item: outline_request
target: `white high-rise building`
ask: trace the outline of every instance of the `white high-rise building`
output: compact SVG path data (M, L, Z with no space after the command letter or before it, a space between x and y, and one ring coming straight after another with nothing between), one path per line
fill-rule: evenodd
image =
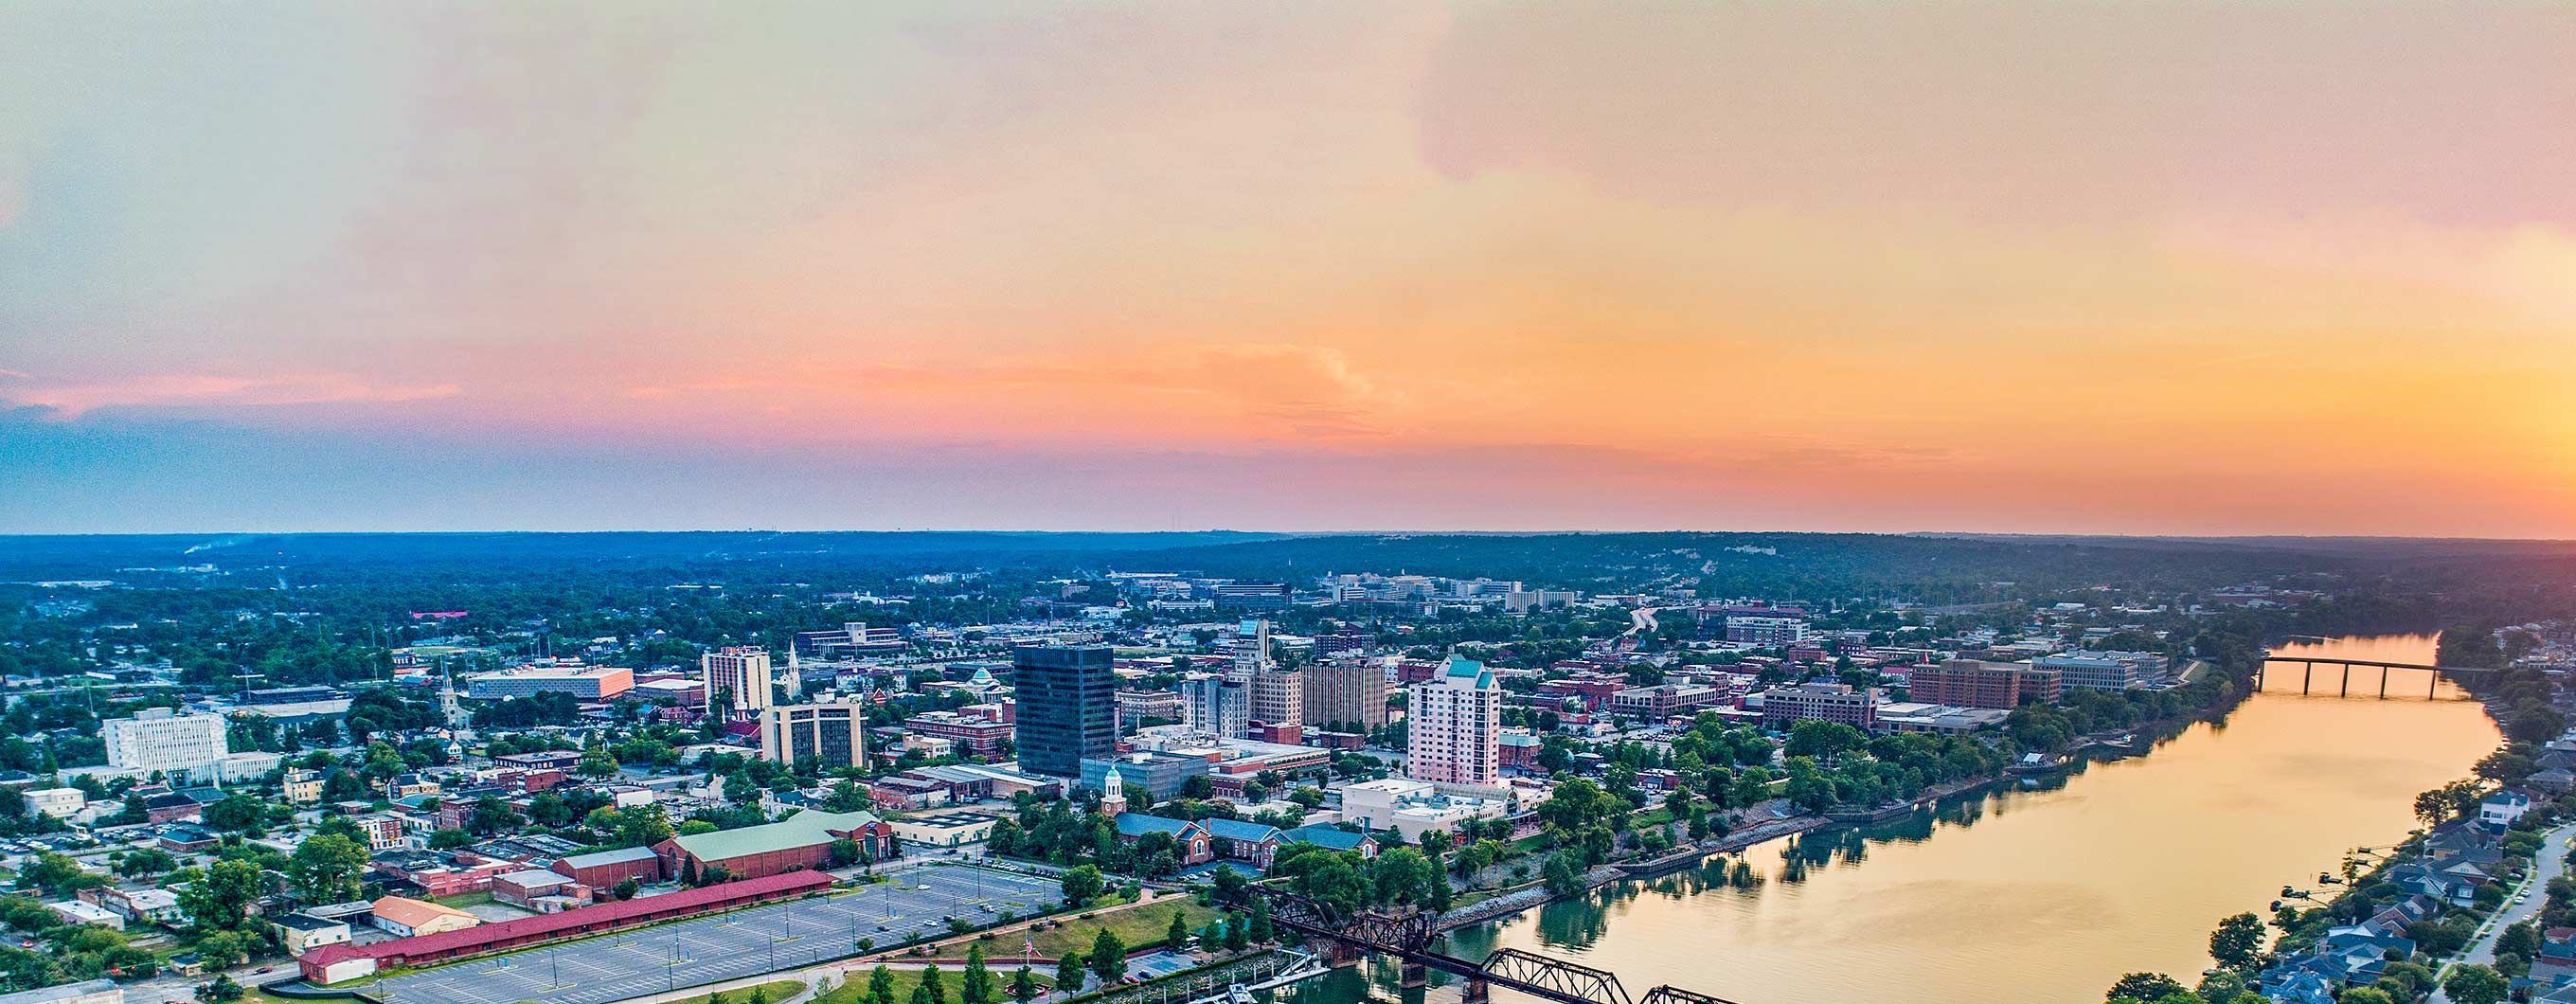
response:
M1178 689L1181 695L1184 722L1192 729L1225 738L1241 738L1248 732L1250 717L1250 688L1247 682L1228 675L1192 674L1179 680Z
M1231 675L1239 679L1249 679L1271 668L1270 625L1266 619L1248 619L1240 622L1232 649L1233 662Z
M107 720L102 731L110 767L136 771L196 771L219 762L227 754L226 719L218 714L178 714L166 707L141 710L132 718Z
M774 705L773 690L775 683L770 656L764 649L756 647L731 646L702 655L702 667L706 676L708 711L715 712L720 695L730 695L732 708L745 712L758 712Z
M1493 674L1479 662L1453 654L1435 677L1412 687L1407 701L1408 777L1430 782L1483 786L1500 784L1499 743L1504 694Z

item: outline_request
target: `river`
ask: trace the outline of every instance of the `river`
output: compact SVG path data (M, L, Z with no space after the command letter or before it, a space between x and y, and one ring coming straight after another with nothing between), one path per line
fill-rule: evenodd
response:
M2094 764L2068 779L1998 786L1882 826L1822 831L1753 846L1739 856L1764 878L1753 887L1728 886L1720 865L1613 887L1450 935L1449 952L1470 958L1509 945L1616 971L1633 996L1663 982L1750 1004L2094 1002L2121 973L2156 969L2192 982L2207 965L2207 934L2223 915L2264 910L2286 884L2309 886L2354 846L2390 844L2410 831L2413 794L2461 776L2501 738L2479 707L2447 682L2427 701L2421 675L2401 672L2384 701L2356 670L2350 698L2299 695L2299 667L2277 671L2221 725L2195 724L2140 757ZM1281 992L1279 1004L1354 1004L1365 996L1396 999L1392 968L1376 963ZM2433 663L2433 635L2307 640L2274 652ZM1460 989L1436 974L1432 989L1403 994L1406 1004L1456 1002ZM1794 841L1807 868L1793 869L1784 856ZM2320 669L2318 685L2333 694L2336 671Z

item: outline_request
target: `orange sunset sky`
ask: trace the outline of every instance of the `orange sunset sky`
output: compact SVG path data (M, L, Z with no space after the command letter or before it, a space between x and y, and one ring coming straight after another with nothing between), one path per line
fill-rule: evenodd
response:
M735 527L1777 529L2576 536L2576 6L2563 3L1107 4L102 4L41 1L0 6L0 532Z

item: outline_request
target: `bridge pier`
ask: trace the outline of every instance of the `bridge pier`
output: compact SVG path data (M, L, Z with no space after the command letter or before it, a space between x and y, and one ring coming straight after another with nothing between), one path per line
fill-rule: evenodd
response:
M2302 682L2302 695L2308 695L2313 675L2313 662L2304 663Z
M1462 994L1462 1004L1483 1004L1490 999L1490 986L1488 982L1482 979L1470 979L1466 984Z
M2343 665L2339 686L2339 696L2348 696L2350 664Z
M1405 989L1416 989L1426 987L1428 982L1426 964L1412 959L1406 959L1399 964L1399 987Z

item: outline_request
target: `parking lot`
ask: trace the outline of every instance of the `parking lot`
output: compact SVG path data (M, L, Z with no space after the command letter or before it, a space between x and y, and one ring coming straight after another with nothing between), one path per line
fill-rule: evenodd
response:
M947 916L987 924L1003 910L1024 916L1056 906L1062 899L1054 881L965 866L926 867L896 874L894 882L828 896L804 899L466 962L357 985L360 990L387 1002L601 1004L656 992L814 965L853 954L861 937L883 947L948 930Z

